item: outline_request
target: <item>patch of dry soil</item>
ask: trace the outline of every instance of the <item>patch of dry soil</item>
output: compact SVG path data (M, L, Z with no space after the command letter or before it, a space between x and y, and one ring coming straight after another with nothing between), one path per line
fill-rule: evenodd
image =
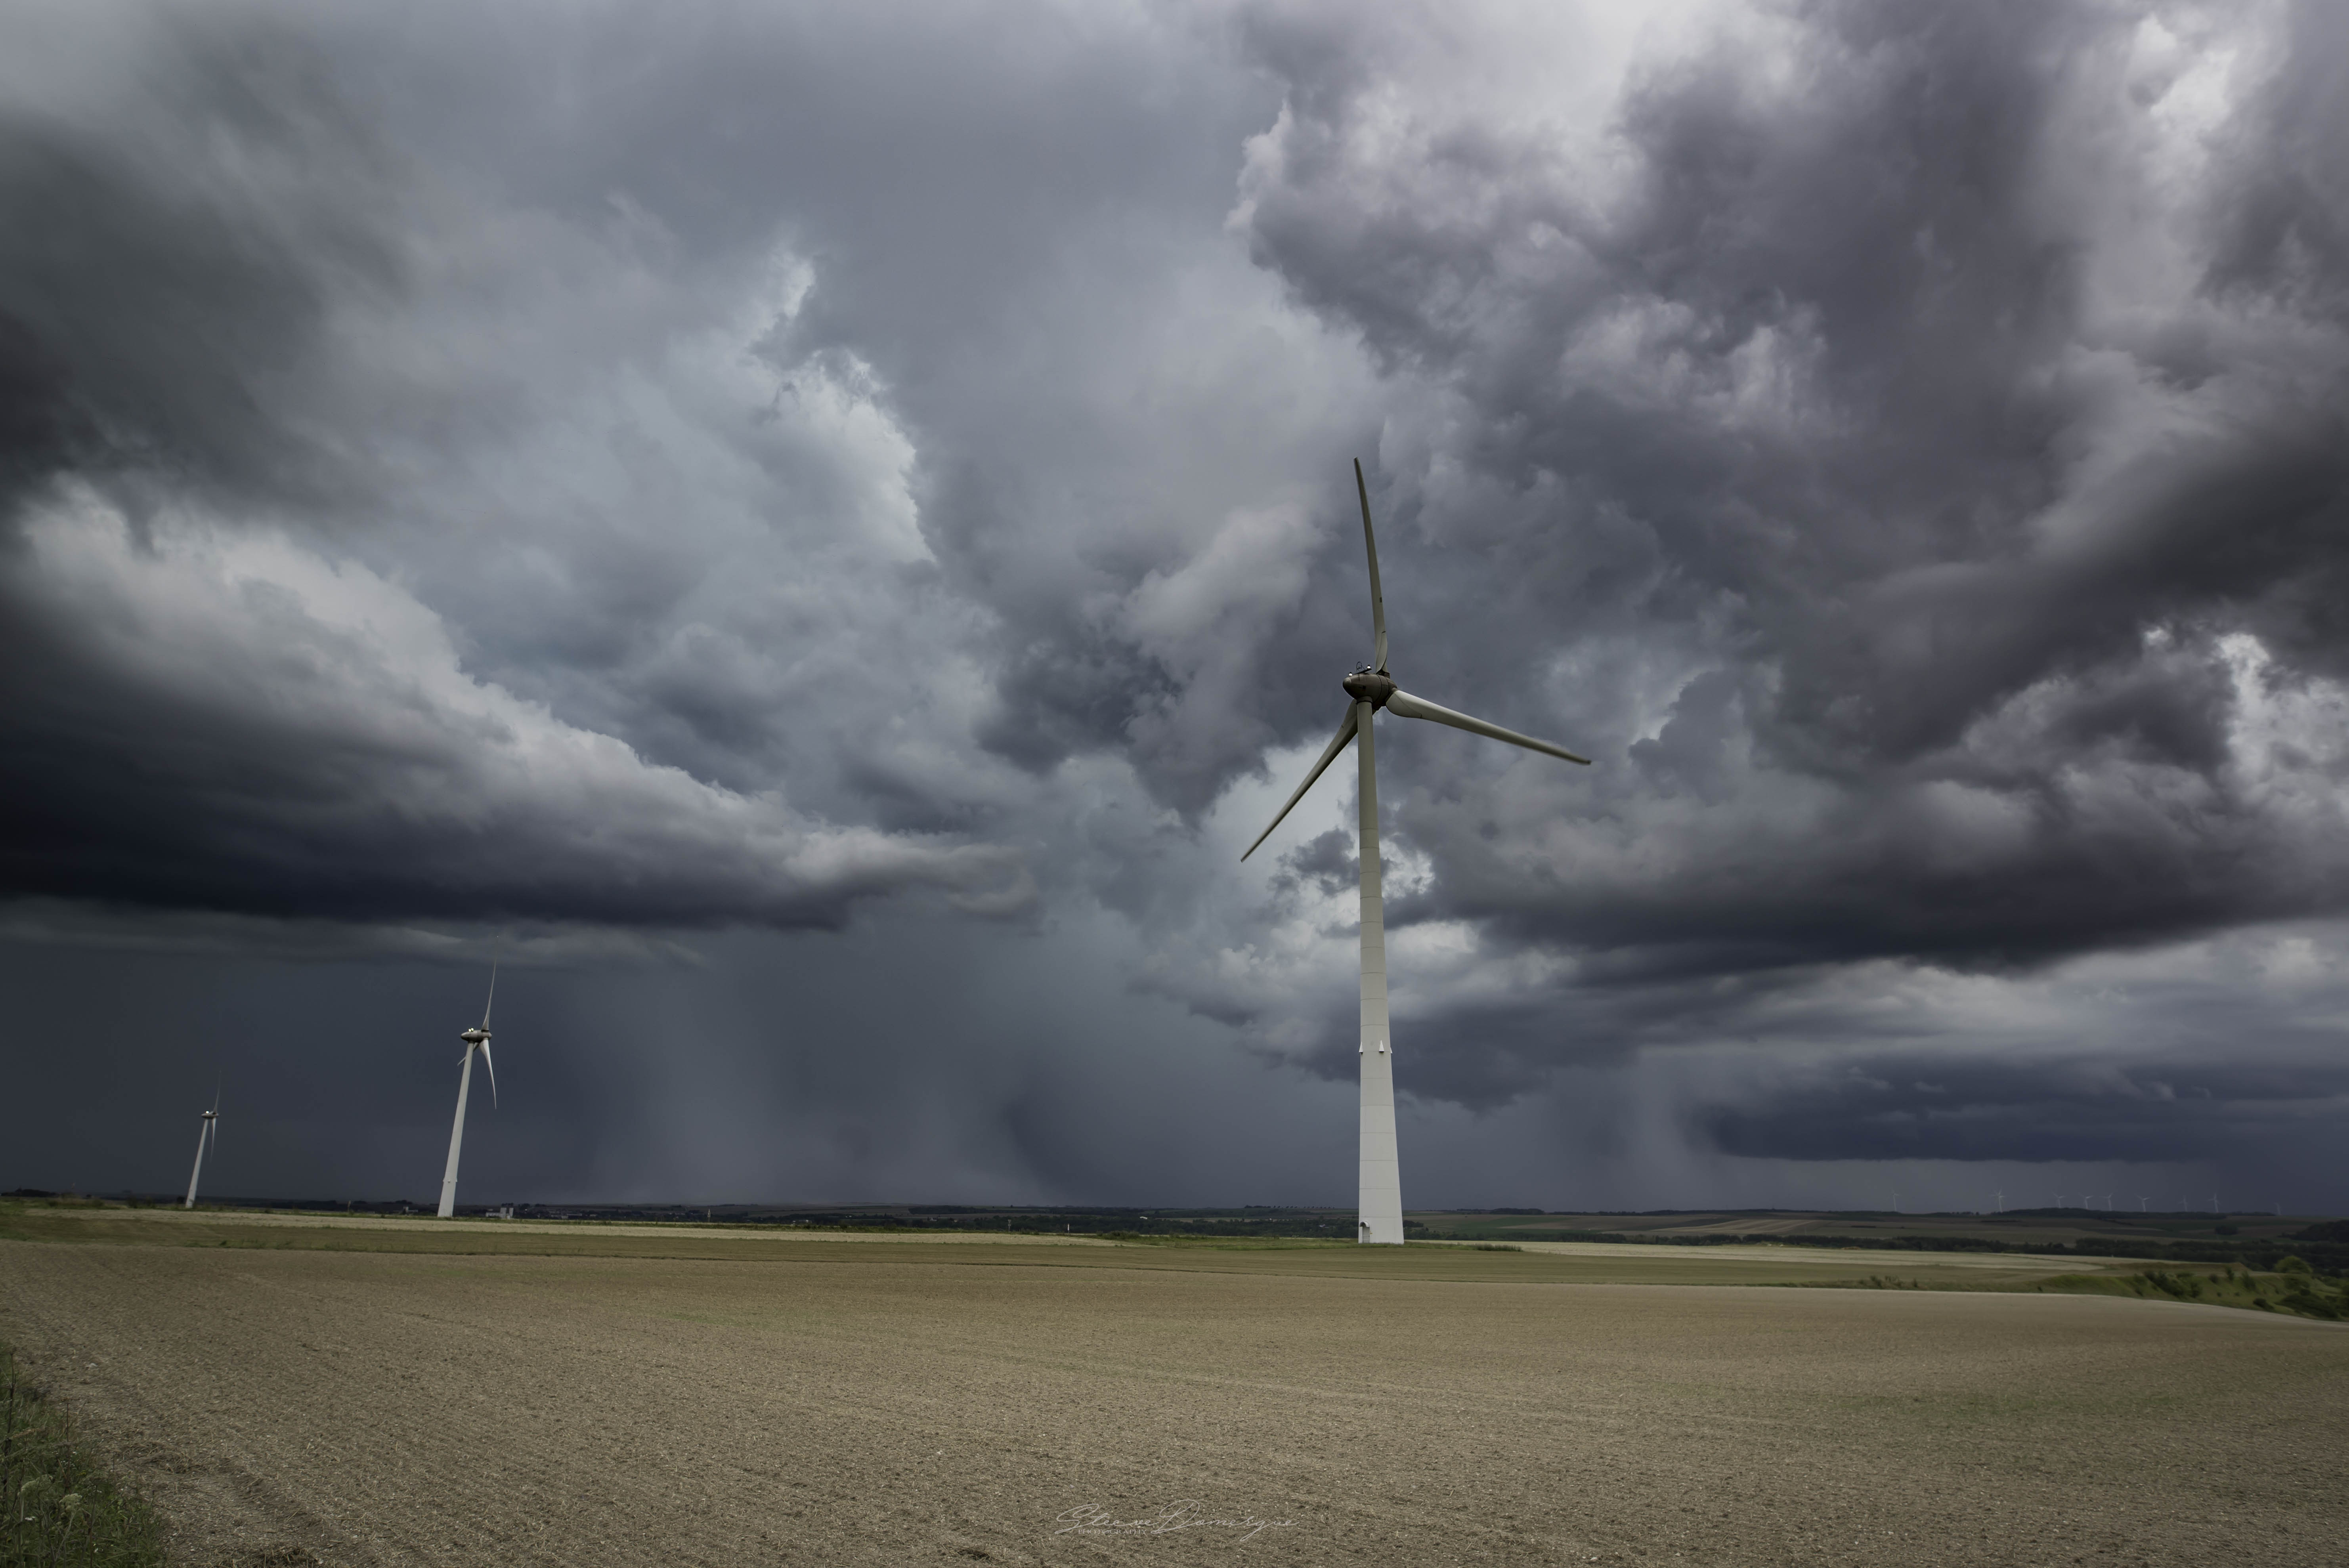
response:
M2088 1297L1445 1281L1027 1265L1003 1249L834 1246L791 1262L416 1255L0 1243L0 1327L175 1521L174 1554L188 1563L316 1560L331 1563L2339 1563L2349 1522L2349 1329L2217 1309Z

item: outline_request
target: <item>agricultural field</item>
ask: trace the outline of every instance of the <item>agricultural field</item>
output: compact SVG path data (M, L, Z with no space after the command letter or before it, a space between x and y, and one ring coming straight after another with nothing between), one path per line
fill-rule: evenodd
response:
M755 1233L742 1228L379 1220L12 1207L0 1210L0 1334L168 1522L174 1561L191 1563L2333 1563L2349 1522L2336 1458L2349 1444L2349 1327L2297 1316L2141 1296L2137 1264L2017 1256L1528 1242L1515 1249Z
M1930 1213L1774 1211L1726 1211L1632 1214L1513 1212L1413 1213L1411 1217L1436 1235L1490 1238L1537 1237L1563 1231L1690 1241L1744 1236L1781 1240L1895 1238L1978 1239L2013 1245L2090 1243L2201 1243L2215 1246L2252 1246L2288 1243L2312 1222L2307 1217L2070 1209L2016 1210L2002 1213Z

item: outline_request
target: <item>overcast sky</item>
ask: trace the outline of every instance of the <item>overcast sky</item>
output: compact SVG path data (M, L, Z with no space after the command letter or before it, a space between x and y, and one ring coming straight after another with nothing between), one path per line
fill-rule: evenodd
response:
M165 1191L184 1182L199 1110L222 1093L218 1192L433 1197L461 1051L498 957L498 1106L474 1099L460 1198L1350 1204L1354 1186L1352 769L1336 768L1251 861L1237 859L1328 739L1371 634L1350 459L1369 476L1399 680L1413 691L1589 754L1587 770L1425 724L1379 726L1406 1205L1984 1207L2079 1201L2349 1208L2349 12L2332 5L93 5L15 2L0 57L0 965L11 1111L0 1184Z

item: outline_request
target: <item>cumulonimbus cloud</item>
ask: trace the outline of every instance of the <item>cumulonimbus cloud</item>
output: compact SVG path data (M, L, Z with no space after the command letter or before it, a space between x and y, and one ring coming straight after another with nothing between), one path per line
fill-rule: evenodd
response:
M2344 765L2338 602L2349 568L2349 334L2337 234L2349 207L2300 150L2344 143L2342 110L2308 83L2338 28L2316 9L2239 17L2183 39L2170 12L2052 6L2029 13L1721 10L1640 53L1597 14L1525 21L1526 53L1626 55L1598 104L1555 105L1492 32L1397 16L1370 28L1311 9L1257 17L1255 46L1289 85L1278 121L1250 146L1234 225L1303 303L1358 333L1408 395L1382 445L1399 539L1389 599L1435 598L1447 634L1432 656L1488 678L1604 758L1587 780L1425 748L1422 791L1398 790L1402 826L1443 867L1422 914L1481 919L1526 941L1656 950L1713 970L1896 954L1992 966L2349 906L2349 818L2333 807ZM1413 531L1441 546L1437 580L1413 575Z
M705 783L466 674L440 621L391 582L356 563L336 563L283 534L219 528L192 518L151 518L141 533L94 488L70 483L26 520L0 583L8 612L5 873L11 892L50 898L357 920L514 918L658 925L838 926L859 899L925 891L976 913L1017 913L1032 892L1019 857L1005 849L812 821L774 795L745 794Z

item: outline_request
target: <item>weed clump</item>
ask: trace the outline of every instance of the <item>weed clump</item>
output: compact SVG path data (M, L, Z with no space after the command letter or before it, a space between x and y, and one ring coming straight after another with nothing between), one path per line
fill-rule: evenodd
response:
M77 1444L68 1420L22 1375L9 1348L0 1344L0 1504L8 1511L0 1524L0 1568L163 1568L160 1523L143 1501L115 1486Z

